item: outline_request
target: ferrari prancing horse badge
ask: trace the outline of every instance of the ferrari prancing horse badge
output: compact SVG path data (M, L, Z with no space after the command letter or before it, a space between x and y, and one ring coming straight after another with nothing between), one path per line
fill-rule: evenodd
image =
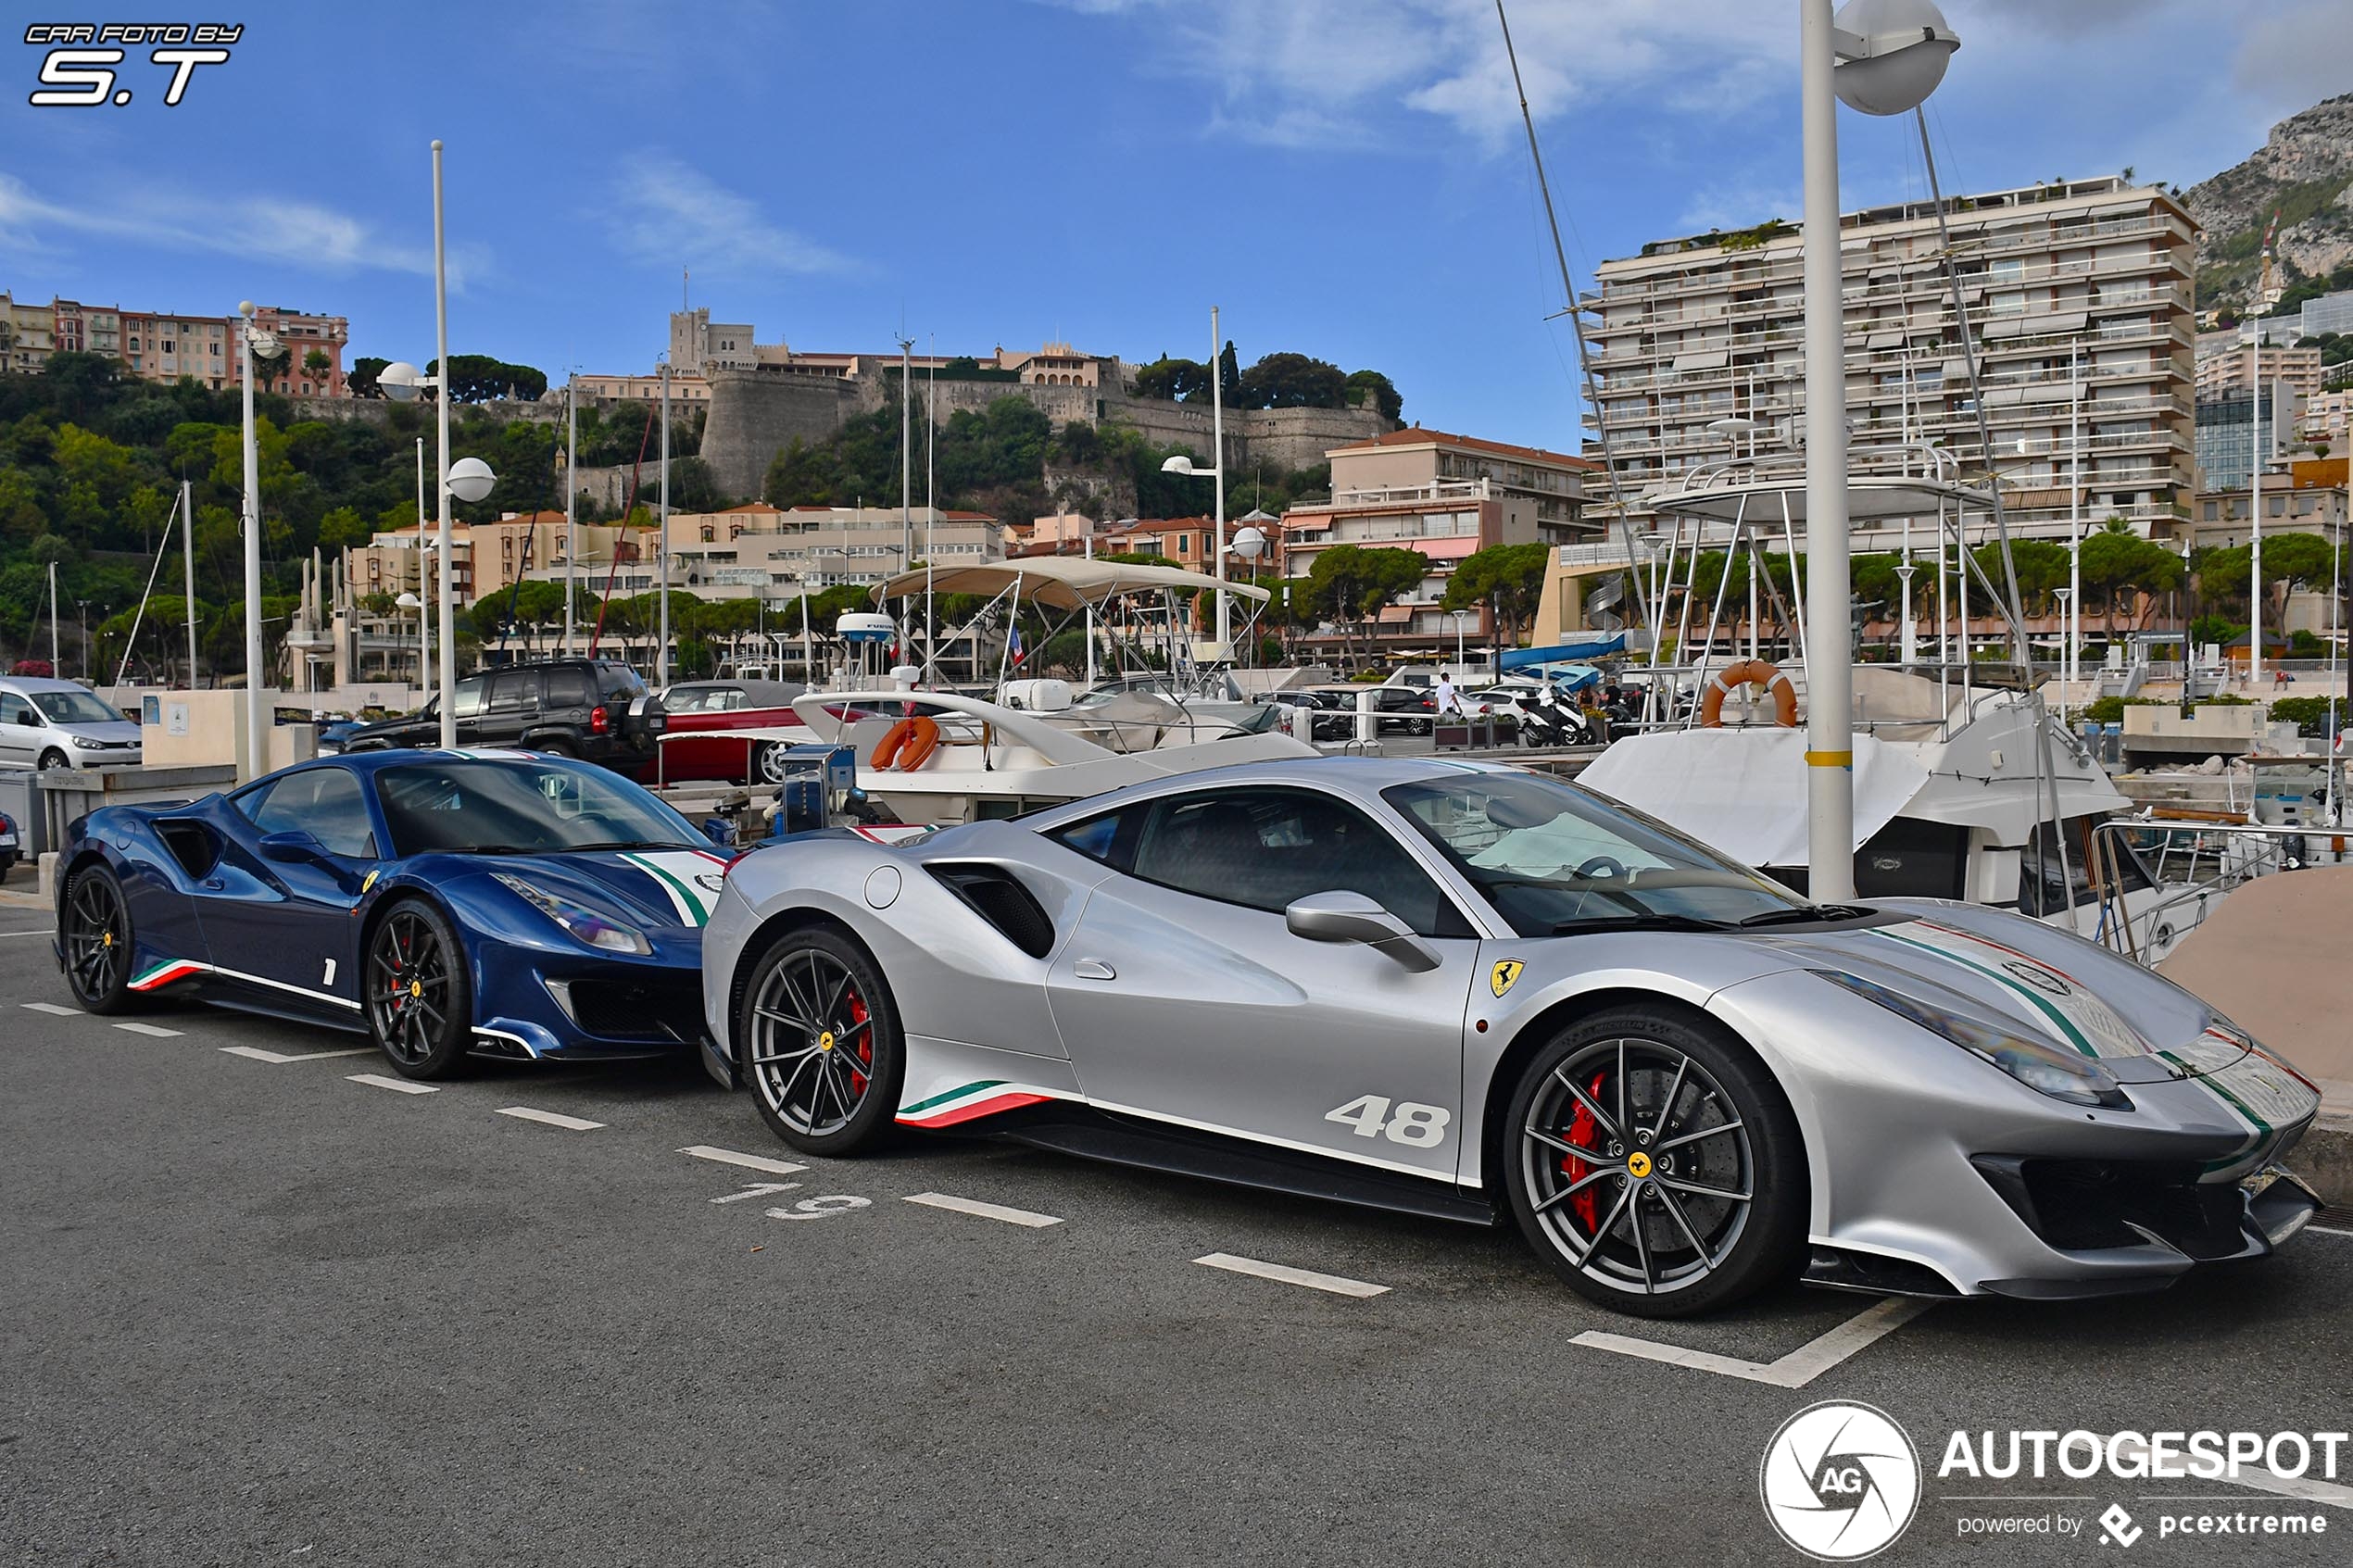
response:
M1496 961L1491 972L1491 990L1496 997L1501 998L1511 989L1524 968L1523 961L1509 959Z

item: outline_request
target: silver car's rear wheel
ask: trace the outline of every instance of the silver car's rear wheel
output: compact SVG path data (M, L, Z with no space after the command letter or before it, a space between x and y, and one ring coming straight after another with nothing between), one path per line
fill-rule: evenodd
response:
M832 930L807 929L784 935L764 955L749 985L738 1036L744 1043L744 1069L771 1130L798 1148L819 1154L847 1154L870 1144L892 1126L903 1072L903 1057L895 1008L882 977L863 950Z
M1506 1126L1509 1192L1524 1232L1570 1284L1589 1297L1644 1315L1680 1315L1718 1307L1767 1283L1793 1261L1803 1234L1806 1184L1793 1118L1763 1066L1748 1051L1678 1017L1630 1010L1592 1019L1567 1031L1529 1065Z

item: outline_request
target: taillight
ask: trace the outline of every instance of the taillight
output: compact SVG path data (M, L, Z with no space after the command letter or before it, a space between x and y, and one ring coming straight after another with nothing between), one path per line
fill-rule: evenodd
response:
M610 721L608 709L601 704L591 710L590 717L590 731L592 734L603 734L608 732Z

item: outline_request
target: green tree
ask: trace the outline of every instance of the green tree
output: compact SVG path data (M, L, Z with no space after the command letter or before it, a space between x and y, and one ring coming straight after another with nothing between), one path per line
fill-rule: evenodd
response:
M1251 408L1335 408L1346 406L1350 400L1349 380L1335 365L1295 353L1280 352L1265 356L1239 378L1239 406Z
M1396 421L1402 415L1402 397L1389 377L1381 372L1370 370L1360 370L1349 374L1346 381L1348 404L1353 407L1371 407L1384 418Z
M347 371L346 381L347 390L354 397L381 398L384 395L377 379L379 373L391 362L387 359L372 357L362 357L354 360Z
M345 506L331 510L320 521L319 544L326 549L334 550L362 546L368 544L374 531L353 507Z
M312 347L304 355L303 363L305 370L314 379L324 378L332 363L331 358L323 349Z
M1340 630L1343 659L1353 664L1355 657L1352 628L1374 619L1380 608L1419 584L1429 571L1429 561L1417 551L1398 547L1336 545L1317 553L1310 569L1302 601L1318 618L1327 618Z
M1518 646L1521 631L1534 616L1541 595L1551 556L1550 546L1538 543L1490 546L1464 558L1449 579L1441 605L1451 611L1484 605L1492 612L1503 646Z

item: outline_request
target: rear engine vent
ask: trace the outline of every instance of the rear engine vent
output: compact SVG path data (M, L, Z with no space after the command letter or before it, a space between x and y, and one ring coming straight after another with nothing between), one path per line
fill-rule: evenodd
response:
M992 864L938 863L928 866L929 872L1015 947L1030 957L1043 960L1052 951L1055 938L1053 924L1035 897L1008 870Z

